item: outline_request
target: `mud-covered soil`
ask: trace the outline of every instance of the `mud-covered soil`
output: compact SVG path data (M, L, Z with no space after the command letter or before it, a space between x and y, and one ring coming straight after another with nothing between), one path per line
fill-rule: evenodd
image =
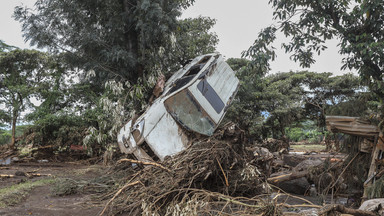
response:
M64 196L59 196L55 195L52 189L57 179L64 178L74 178L80 180L88 180L94 178L102 173L107 168L96 165L87 165L80 162L72 163L53 163L48 162L44 163L17 163L6 166L0 166L0 174L5 175L17 175L10 178L0 178L0 189L3 193L12 193L16 190L20 190L16 193L21 194L22 198L16 202L5 200L5 203L11 203L4 206L0 206L0 215L7 215L11 216L18 215L56 215L80 215L84 216L89 215L97 215L104 207L100 204L93 204L90 195L80 194L75 194ZM18 189L24 184L28 184L34 186L27 189ZM29 177L24 176L24 174L40 174L44 176ZM41 182L43 184L33 184ZM10 196L9 199L15 198Z

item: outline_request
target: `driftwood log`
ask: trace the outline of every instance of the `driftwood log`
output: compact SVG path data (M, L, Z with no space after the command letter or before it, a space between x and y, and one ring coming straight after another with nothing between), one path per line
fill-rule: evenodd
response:
M304 177L308 175L308 171L302 171L300 172L294 172L282 175L269 178L267 180L270 184L274 184L275 185L285 181L287 181Z

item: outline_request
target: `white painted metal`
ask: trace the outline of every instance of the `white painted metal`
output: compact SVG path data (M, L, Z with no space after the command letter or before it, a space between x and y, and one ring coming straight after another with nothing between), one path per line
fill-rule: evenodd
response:
M208 54L196 58L189 64L177 72L166 82L163 94L136 120L134 124L130 121L122 128L118 134L118 143L122 152L127 153L133 153L139 159L147 161L151 159L145 151L139 146L145 141L156 155L162 160L169 155L173 155L185 149L188 142L188 138L183 131L170 114L165 110L164 101L181 91L187 88L195 98L201 107L216 124L220 122L224 115L226 110L225 108L219 113L216 112L208 101L197 88L197 84L203 79L200 75L209 71L204 77L217 93L226 106L229 105L231 98L237 90L240 81L236 77L234 72L219 54ZM173 83L185 75L189 70L193 66L200 62L206 57L210 58L205 65L194 77L191 81L179 89L172 93L167 95L167 93L172 87ZM136 142L132 134L135 130L139 131L141 135ZM129 145L128 149L124 144L124 142Z
M170 156L182 151L185 149L182 138L184 137L182 130L179 130L179 127L170 114L166 113L160 120L157 124L145 139L152 149L157 156L162 160L167 156Z
M236 91L239 84L239 81L235 75L234 71L230 67L223 59L220 55L216 63L216 67L213 67L213 71L208 74L210 75L206 78L208 82L213 88L219 96L224 103L224 104L228 105L230 98ZM203 95L197 87L199 82L194 82L188 89L200 104L203 108L216 124L218 124L222 118L225 112L225 108L219 113L216 112L208 101Z

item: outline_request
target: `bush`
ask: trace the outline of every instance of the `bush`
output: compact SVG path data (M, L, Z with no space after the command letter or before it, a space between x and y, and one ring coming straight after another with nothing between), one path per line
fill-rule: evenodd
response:
M9 131L1 130L0 131L0 145L8 144L11 140L11 133Z

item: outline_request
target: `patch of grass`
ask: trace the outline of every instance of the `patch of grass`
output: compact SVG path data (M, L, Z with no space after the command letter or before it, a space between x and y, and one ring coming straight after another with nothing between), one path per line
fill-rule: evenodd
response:
M57 179L57 180L53 185L51 189L51 194L55 196L64 196L76 194L84 194L88 193L93 194L103 193L115 187L115 182L104 176L103 176L95 178L86 180L84 180L67 178L63 178Z
M56 180L52 178L45 178L47 179L42 179L35 181L28 181L8 187L0 189L0 208L4 208L8 206L12 206L17 204L27 197L27 196L31 190L37 187L46 185L51 184Z
M292 145L290 146L293 150L290 151L299 152L307 152L316 151L316 152L325 150L326 148L326 146L325 145L313 144L301 144L297 145Z
M65 178L60 178L62 179L58 179L52 187L51 189L51 193L56 196L63 196L75 194L79 193L80 187L80 183L77 181L73 179Z

